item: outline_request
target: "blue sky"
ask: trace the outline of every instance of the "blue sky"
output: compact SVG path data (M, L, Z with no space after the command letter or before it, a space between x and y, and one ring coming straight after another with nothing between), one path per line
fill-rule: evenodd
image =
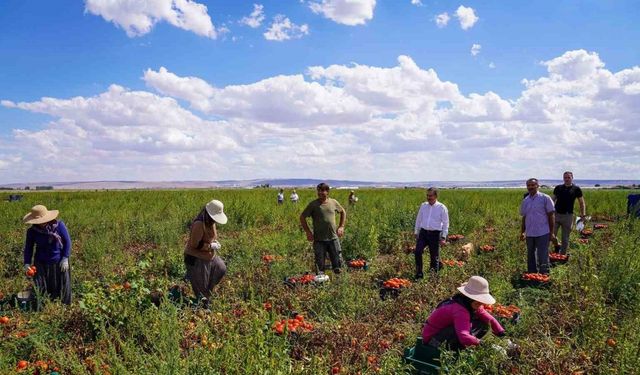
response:
M528 176L557 177L565 168L583 168L585 178L638 178L639 141L628 138L638 134L636 71L640 58L640 4L636 1L455 1L367 0L259 1L149 0L146 9L173 7L193 16L176 22L131 7L123 0L109 8L99 0L51 2L1 1L0 6L0 137L0 182L35 180L147 179L151 180L274 177L316 177L385 180L447 179L458 180L519 178ZM179 125L155 124L165 136L154 140L151 121L137 103L142 92L152 96L168 119L174 117ZM620 111L603 117L584 109L602 103L606 78L624 86L614 97L606 96ZM285 40L269 40L264 36L278 16L306 29ZM65 151L65 144L43 139L57 133L77 139L94 158L80 158ZM127 116L117 118L86 109L86 105L69 102L74 96L107 108L114 99ZM127 32L125 24L135 12L154 18L153 25L142 32ZM561 147L564 151L535 160L513 156L523 147L538 147L551 153ZM224 146L194 144L201 129L221 135ZM264 19L254 28L239 22L254 10L254 4L260 5ZM65 168L36 167L45 147L50 161ZM427 160L438 163L423 179L414 176ZM103 97L116 84L134 97ZM460 7L478 17L463 30ZM191 163L193 154L207 158L206 172ZM412 78L412 64L423 73L433 71L438 77ZM207 95L194 95L193 81L209 87ZM297 155L298 162L282 166L280 154ZM412 63L397 76L400 55L408 57ZM138 138L132 140L113 133L124 127ZM540 133L560 134L547 142L530 135ZM536 110L553 102L556 109L545 111L542 121ZM487 161L478 161L469 148L480 149ZM447 26L436 24L435 18L447 12ZM575 154L584 155L585 166L569 160ZM310 76L308 67L323 67L317 77ZM537 82L528 94L522 79ZM566 100L587 93L581 104ZM571 77L568 71L579 71L581 83ZM303 75L302 83L282 78ZM439 90L443 83L455 85L456 89ZM181 125L194 116L200 124ZM288 112L282 116L264 113L269 110ZM305 99L318 101L308 104L314 114L307 113ZM274 97L258 95L263 90L271 90ZM570 109L557 112L558 102ZM149 70L160 74L151 78L144 73ZM259 86L265 79L277 86ZM604 134L584 135L600 128ZM410 88L414 78L423 86ZM568 162L557 166L555 160L565 158ZM423 94L432 99L415 102ZM554 94L559 84L566 92ZM296 101L288 102L283 98L290 94ZM356 66L368 68L359 74ZM325 137L340 140L326 143ZM180 81L188 87L175 88ZM558 65L561 73L551 71Z

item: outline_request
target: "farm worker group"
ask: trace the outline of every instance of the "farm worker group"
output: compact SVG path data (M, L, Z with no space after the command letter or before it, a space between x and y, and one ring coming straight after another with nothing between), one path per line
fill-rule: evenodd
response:
M565 172L563 176L564 183L555 187L552 198L539 191L539 181L533 177L526 181L527 192L520 205L522 220L520 239L527 242L527 272L549 273L549 241L556 241L557 229L562 228L562 244L557 249L562 253L566 253L573 220L573 208L576 198L580 204L580 219L584 220L586 207L581 189L573 183L573 173ZM23 219L24 223L31 224L27 231L24 253L24 265L27 275L34 276L34 283L39 292L62 300L66 305L71 303L70 255L71 240L64 222L57 220L59 212L37 204ZM480 276L473 276L458 289L459 293L439 304L426 321L423 331L423 343L436 347L445 344L454 350L479 343L490 327L495 335L504 336L504 328L481 306L495 304L495 299L490 295L488 282ZM207 308L214 288L226 274L226 265L217 253L221 247L218 238L216 224L224 225L227 221L223 203L213 199L204 206L191 223L189 237L184 250L185 273L196 295ZM337 200L329 197L330 186L322 182L316 189L318 198L310 202L299 216L300 223L313 247L317 272L324 273L326 255L330 257L332 270L338 274L343 264L340 239L344 234L346 211ZM414 231L416 242L415 252L416 280L423 277L422 255L425 247L429 247L431 272L438 272L440 266L439 255L440 245L445 244L449 227L448 208L438 200L438 190L432 187L426 190L426 202L422 203L417 214ZM281 188L278 195L278 204L284 202L284 193ZM352 190L349 197L350 205L358 201ZM290 198L293 203L298 202L298 196L294 189ZM313 232L306 221L310 216L312 220ZM341 217L336 225L336 214Z

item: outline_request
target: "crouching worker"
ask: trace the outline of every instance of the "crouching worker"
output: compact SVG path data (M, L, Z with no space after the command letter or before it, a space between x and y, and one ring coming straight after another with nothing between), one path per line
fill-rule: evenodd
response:
M470 346L479 345L483 336L487 333L490 326L495 336L505 336L505 330L493 316L484 310L483 305L490 305L495 303L495 299L489 294L489 288L487 280L479 276L473 276L458 289L459 293L440 303L427 319L422 331L423 344L438 347L442 344L452 350L460 350Z
M217 255L217 251L222 247L217 240L217 235L216 224L224 224L228 221L223 209L223 203L217 200L213 200L208 203L195 218L191 225L189 238L184 251L184 257L187 274L187 277L190 281L194 293L198 299L202 301L204 309L208 307L213 288L221 281L226 272L226 266L222 259Z
M64 222L56 219L59 214L59 210L48 210L44 205L37 205L32 208L31 212L24 216L23 222L31 225L27 230L24 251L24 268L28 277L33 277L35 285L39 293L45 294L54 299L60 298L63 304L70 305L72 297L69 261L71 246L71 240Z

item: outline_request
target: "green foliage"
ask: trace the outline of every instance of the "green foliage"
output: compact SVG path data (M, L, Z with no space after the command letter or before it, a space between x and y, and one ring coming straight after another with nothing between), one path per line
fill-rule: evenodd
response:
M450 374L544 374L548 373L629 374L639 369L640 315L640 221L624 219L627 191L584 190L590 215L621 218L604 230L596 232L588 245L577 243L573 233L570 263L552 270L553 286L548 290L514 288L511 280L525 270L525 245L518 240L518 206L523 192L518 190L441 190L439 199L450 208L451 232L465 235L465 242L496 245L496 253L473 254L463 268L444 268L437 277L429 277L403 291L397 299L381 301L374 280L413 275L413 257L402 252L412 242L415 216L426 194L420 189L359 190L357 206L347 206L348 191L336 190L330 194L347 208L346 235L341 239L344 258L365 257L371 269L330 275L332 281L319 287L304 286L291 289L282 284L283 278L313 270L312 248L299 226L298 217L306 203L316 198L314 189L298 189L301 203L277 206L273 189L237 190L58 192L28 192L22 201L0 205L0 290L7 297L30 285L20 271L25 228L20 219L35 203L59 210L74 240L71 260L75 303L68 307L49 301L40 312L23 312L2 304L0 315L10 316L11 324L0 328L0 373L12 373L19 358L32 363L39 360L51 360L66 374L243 374L327 373L336 365L345 373L399 374L408 370L400 355L420 332L422 323L439 301L450 296L459 284L475 273L487 278L499 303L517 305L523 310L520 324L506 326L510 338L522 347L520 359L506 359L491 344L503 346L505 341L489 335L482 346L459 354L445 353L442 362ZM190 294L190 287L184 281L183 250L190 222L212 197L223 201L230 222L218 229L228 273L216 290L210 312L169 301L165 296L175 284ZM279 336L272 331L274 321L289 318L293 310L301 313L316 327L312 333ZM442 248L442 258L457 258L460 244L451 244ZM267 254L281 257L267 266L261 257ZM272 311L265 311L264 302L272 304ZM496 232L485 232L487 225L496 228Z

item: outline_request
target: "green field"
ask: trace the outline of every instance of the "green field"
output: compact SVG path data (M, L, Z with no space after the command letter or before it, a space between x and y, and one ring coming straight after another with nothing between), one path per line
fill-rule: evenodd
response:
M22 249L26 228L21 219L36 203L59 209L73 240L71 262L75 302L69 307L49 302L41 312L24 312L5 306L0 313L9 317L11 323L0 327L0 374L12 374L19 359L32 363L24 373L34 373L36 360L50 361L65 374L280 374L293 373L326 374L335 366L343 373L376 373L395 374L410 370L400 359L404 348L412 345L431 309L471 275L485 276L499 304L514 304L522 309L522 319L518 325L506 325L510 338L522 348L519 358L504 359L490 344L504 345L504 340L490 335L485 345L463 352L457 359L448 352L442 358L450 374L638 374L640 361L640 220L626 220L626 191L585 190L586 210L598 222L613 217L607 229L597 230L588 244L578 244L573 233L570 263L552 269L551 289L514 289L511 281L526 269L525 244L518 240L520 220L517 208L525 190L442 190L438 199L449 207L451 233L461 234L476 245L495 244L495 253L474 254L462 268L444 268L437 278L428 277L404 290L397 299L381 301L374 280L397 276L411 278L414 272L413 256L404 253L420 202L424 201L424 190L360 190L358 207L346 207L348 191L331 192L347 209L347 226L342 242L344 258L364 257L372 264L368 271L346 272L322 286L285 287L283 278L313 270L312 250L299 226L298 217L305 204L315 197L315 190L299 189L300 204L275 205L275 190L249 190L216 190L25 193L24 201L0 204L0 291L7 297L30 285L22 271ZM148 297L154 291L166 292L173 284L184 285L183 249L190 221L207 201L214 198L223 201L229 222L218 229L228 273L215 291L210 313L165 301L157 308ZM314 327L313 332L293 335L276 335L272 328L274 321L289 317L292 310L301 313ZM454 259L458 245L452 243L442 250L442 258ZM261 257L268 254L283 257L267 266ZM264 302L272 303L272 311L265 311ZM487 226L496 227L496 232L485 232ZM131 290L120 287L127 281Z

